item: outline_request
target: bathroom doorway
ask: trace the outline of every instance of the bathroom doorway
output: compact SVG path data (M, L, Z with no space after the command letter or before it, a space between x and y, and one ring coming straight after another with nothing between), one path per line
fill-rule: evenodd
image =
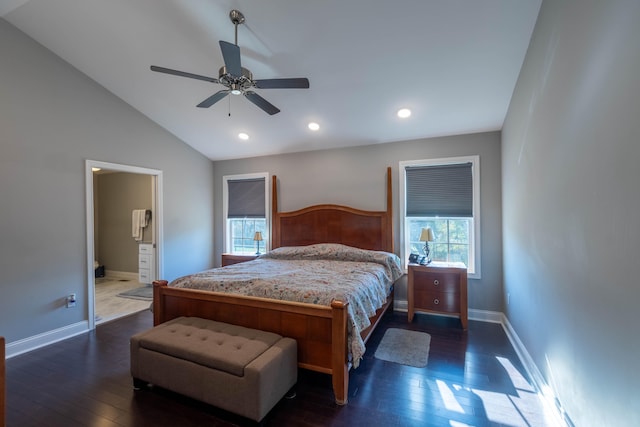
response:
M162 276L162 242L162 172L157 170L90 160L86 160L87 249L88 321L90 329L94 329L95 325L150 308L151 281ZM142 222L138 224L138 216Z

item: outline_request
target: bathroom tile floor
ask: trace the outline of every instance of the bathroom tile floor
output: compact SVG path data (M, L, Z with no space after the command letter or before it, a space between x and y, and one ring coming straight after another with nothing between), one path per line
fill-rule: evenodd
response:
M100 324L141 311L149 309L151 301L140 300L120 297L117 295L123 292L143 286L152 286L143 284L135 280L128 279L115 276L107 276L100 278L96 278L95 293L95 308L96 324Z

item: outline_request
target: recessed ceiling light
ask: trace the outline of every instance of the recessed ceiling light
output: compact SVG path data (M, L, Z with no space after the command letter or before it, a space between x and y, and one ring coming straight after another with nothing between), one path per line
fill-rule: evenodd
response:
M101 170L101 168L97 167L92 167L92 172L97 172Z
M238 134L238 138L242 140L247 140L249 139L249 135L246 133L243 132Z
M312 122L311 121L308 125L308 128L313 131L315 131L319 130L320 127L318 123Z
M403 109L398 110L397 115L401 118L408 118L410 115L411 117L411 110L410 110L406 108L401 108Z

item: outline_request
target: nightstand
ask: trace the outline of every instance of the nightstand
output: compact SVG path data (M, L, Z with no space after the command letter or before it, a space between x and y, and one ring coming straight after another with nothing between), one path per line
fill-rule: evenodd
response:
M450 263L434 261L427 265L408 264L408 287L407 291L408 313L408 321L412 322L415 312L420 312L453 315L459 315L463 329L467 330L468 317L467 294L467 269L463 263Z
M256 259L258 255L248 255L232 254L226 253L222 255L222 267L243 262L250 261Z

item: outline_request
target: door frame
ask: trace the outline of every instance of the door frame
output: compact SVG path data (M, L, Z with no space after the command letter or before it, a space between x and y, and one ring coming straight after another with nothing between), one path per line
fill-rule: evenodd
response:
M100 168L106 170L147 175L152 176L152 208L154 217L152 223L153 241L155 245L155 277L163 277L164 272L163 267L163 204L162 199L163 187L162 171L154 169L86 159L85 164L86 219L87 255L87 309L89 331L96 328L95 315L95 277L94 262L95 258L94 243L95 238L94 231L95 214L94 209L94 178L93 168Z

